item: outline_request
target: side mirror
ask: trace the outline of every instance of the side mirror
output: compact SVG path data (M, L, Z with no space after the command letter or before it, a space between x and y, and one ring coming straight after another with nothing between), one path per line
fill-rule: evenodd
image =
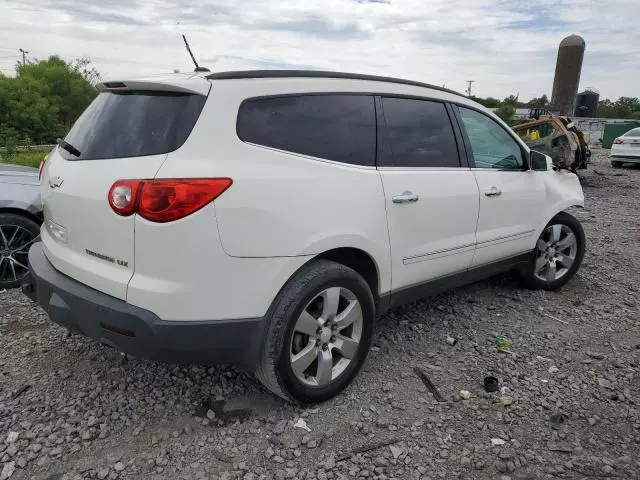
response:
M530 168L535 171L544 171L548 170L548 158L545 154L532 150L530 153Z

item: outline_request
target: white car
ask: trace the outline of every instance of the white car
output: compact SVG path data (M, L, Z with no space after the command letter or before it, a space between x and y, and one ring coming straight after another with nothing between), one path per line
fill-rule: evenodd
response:
M52 321L133 355L174 362L233 363L253 371L268 388L285 399L305 403L326 400L341 391L360 370L371 344L377 315L401 303L516 268L530 287L556 290L576 273L584 255L585 239L580 223L564 209L583 205L583 192L575 174L552 169L551 159L530 149L500 120L488 110L455 92L411 81L343 73L294 71L252 71L168 76L101 83L101 92L44 164L42 188L45 221L40 242L29 250L32 280L22 288L48 311Z
M634 128L614 140L610 151L611 165L614 167L620 167L624 163L640 163L640 128Z

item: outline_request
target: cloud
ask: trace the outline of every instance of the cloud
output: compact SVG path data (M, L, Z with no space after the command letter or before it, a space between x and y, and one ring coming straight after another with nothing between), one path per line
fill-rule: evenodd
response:
M306 2L302 0L271 0L267 2L248 0L220 0L200 2L181 0L4 0L0 6L5 41L0 46L0 68L4 73L13 70L19 48L26 48L35 57L42 58L55 53L69 59L81 56L92 58L104 76L112 78L180 69L184 71L193 69L179 34L186 33L198 61L216 70L258 68L328 69L403 77L440 85L462 91L466 80L474 79L474 94L501 97L520 92L520 97L525 99L551 92L558 44L564 36L577 32L585 38L587 47L580 85L598 87L604 97L639 96L636 78L640 75L640 56L626 53L625 47L640 44L640 31L637 27L640 5L636 0L611 0L603 7L584 0L445 0L327 0L321 2Z
M262 21L258 23L254 23L251 27L258 30L265 30L286 31L298 34L315 36L323 38L338 39L360 39L372 36L372 32L368 30L362 25L357 22L349 22L339 23L334 20L319 14L309 14L286 19L279 19Z
M139 17L110 12L103 9L103 4L100 9L88 4L73 2L58 2L55 6L55 11L67 14L75 20L80 21L85 21L95 23L105 23L137 26L144 25L148 25L149 21Z

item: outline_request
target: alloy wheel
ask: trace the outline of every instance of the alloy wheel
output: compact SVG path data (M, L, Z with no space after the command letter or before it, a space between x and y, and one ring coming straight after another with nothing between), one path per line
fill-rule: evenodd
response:
M560 279L568 272L575 261L578 249L578 242L575 234L567 225L561 224L555 224L547 227L540 237L536 245L535 254L534 275L539 279L548 282L553 282Z
M290 346L290 363L294 374L299 381L308 386L325 387L338 378L346 369L358 353L363 332L363 317L362 308L354 293L343 287L331 287L322 291L311 300L303 310L295 324Z
M0 226L0 281L5 282L11 282L23 279L29 273L28 260L28 253L30 245L36 241L39 237L23 227L5 224Z

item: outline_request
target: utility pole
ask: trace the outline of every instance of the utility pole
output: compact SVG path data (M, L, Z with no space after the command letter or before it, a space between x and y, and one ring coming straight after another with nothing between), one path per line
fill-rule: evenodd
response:
M472 80L467 80L466 82L468 85L467 90L467 94L470 98L471 95L472 87L472 84L476 81Z
M21 48L19 48L19 50L22 54L23 62L23 68L26 64L26 57L25 57L29 52Z

